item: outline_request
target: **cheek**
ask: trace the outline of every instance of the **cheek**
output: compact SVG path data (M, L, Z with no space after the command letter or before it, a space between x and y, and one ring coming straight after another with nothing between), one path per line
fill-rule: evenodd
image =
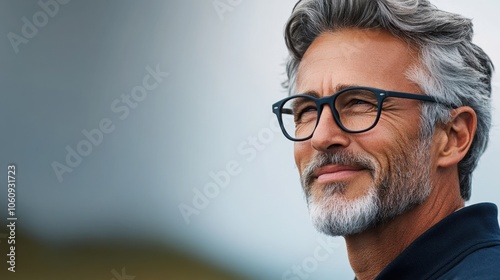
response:
M392 172L394 168L393 164L395 156L402 153L407 145L408 141L404 136L393 132L395 131L388 130L380 131L377 126L373 130L369 131L365 134L358 135L359 150L363 152L368 157L375 161L377 168L373 175L376 183L380 183L381 178L386 174ZM385 135L382 138L381 135Z

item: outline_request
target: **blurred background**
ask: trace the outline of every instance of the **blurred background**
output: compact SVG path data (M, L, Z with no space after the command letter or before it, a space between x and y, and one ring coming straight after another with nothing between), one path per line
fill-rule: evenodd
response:
M285 79L284 64L287 53L282 36L284 25L296 0L258 1L238 0L130 1L107 0L103 1L62 0L20 1L0 1L0 84L2 88L0 107L0 279L149 279L353 279L343 239L326 237L316 232L311 225L293 159L291 144L276 128L270 105L288 94L279 85ZM434 0L438 7L474 18L476 41L500 66L500 40L497 34L500 2L492 0ZM494 120L490 144L474 176L472 203L490 201L500 204L496 162L500 155L499 78L494 74ZM8 272L7 169L8 164L16 164L16 273ZM317 250L322 250L322 260L314 256ZM301 269L301 274L292 273L293 267Z

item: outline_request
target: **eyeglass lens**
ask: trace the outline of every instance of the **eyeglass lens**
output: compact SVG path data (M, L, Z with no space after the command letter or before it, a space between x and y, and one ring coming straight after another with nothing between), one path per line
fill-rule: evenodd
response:
M350 132L357 132L365 130L371 127L376 122L378 111L378 101L375 93L365 89L353 89L338 93L334 100L334 108L338 116L338 120L343 127ZM288 100L283 106L281 111L283 126L289 136L295 139L302 139L310 137L313 133L317 125L319 117L318 108L318 99L311 96L298 96Z

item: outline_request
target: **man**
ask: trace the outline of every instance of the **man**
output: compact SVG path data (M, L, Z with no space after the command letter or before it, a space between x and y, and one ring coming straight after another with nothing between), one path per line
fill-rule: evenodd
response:
M297 4L286 26L285 38L290 54L287 66L289 97L274 104L273 109L287 138L295 141L294 152L313 223L318 230L331 236L345 236L350 263L358 279L500 279L500 235L496 205L487 203L464 207L471 194L471 175L487 144L491 118L490 106L492 63L486 54L471 42L473 31L471 21L461 16L438 10L426 0L302 0Z

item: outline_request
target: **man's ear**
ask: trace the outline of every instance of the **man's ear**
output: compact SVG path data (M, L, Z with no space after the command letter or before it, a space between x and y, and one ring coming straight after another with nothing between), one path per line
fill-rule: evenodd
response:
M477 117L475 111L470 107L464 106L453 110L451 114L451 118L449 122L441 127L444 133L442 135L440 143L437 165L441 167L448 167L457 164L465 157L473 141L477 125Z

